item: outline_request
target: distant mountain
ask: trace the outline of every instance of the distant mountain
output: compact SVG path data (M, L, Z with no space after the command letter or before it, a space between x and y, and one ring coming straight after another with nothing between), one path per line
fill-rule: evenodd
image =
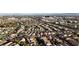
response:
M79 13L0 13L0 16L79 16Z

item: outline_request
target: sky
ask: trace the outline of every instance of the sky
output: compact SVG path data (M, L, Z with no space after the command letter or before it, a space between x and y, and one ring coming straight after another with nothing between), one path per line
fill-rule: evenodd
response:
M0 0L0 13L79 13L79 0Z

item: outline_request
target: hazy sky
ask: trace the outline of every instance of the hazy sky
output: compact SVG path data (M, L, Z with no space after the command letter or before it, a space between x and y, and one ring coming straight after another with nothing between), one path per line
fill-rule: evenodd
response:
M0 13L79 13L79 0L0 0Z

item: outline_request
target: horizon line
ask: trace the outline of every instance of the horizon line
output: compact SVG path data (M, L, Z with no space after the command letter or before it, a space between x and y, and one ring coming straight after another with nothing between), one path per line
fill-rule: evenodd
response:
M0 13L0 16L79 16L79 13Z

